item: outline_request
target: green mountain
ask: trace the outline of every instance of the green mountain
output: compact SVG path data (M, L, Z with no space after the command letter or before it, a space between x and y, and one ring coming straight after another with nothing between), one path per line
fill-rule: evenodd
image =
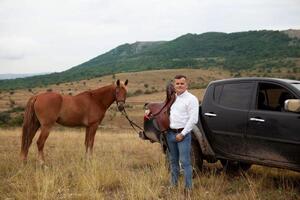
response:
M178 68L186 67L195 68L209 67L214 66L236 71L246 69L264 68L285 67L296 67L295 59L300 59L300 40L297 36L298 31L294 32L288 31L283 32L277 31L264 31L254 31L230 33L213 32L209 32L201 34L187 34L170 41L148 42L138 42L131 44L124 44L108 52L63 72L33 77L10 80L0 81L0 89L5 89L26 88L46 85L51 84L92 78L115 73L148 70L155 69Z

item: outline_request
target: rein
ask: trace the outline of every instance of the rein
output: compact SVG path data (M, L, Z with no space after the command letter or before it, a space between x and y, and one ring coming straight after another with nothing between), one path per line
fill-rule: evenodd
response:
M162 112L167 105L167 103L165 103L163 107L156 113L155 114L149 113L151 114L150 117L153 118L154 118Z
M160 110L154 114L150 113L151 114L150 117L153 118L154 118L158 115L168 106L171 106L169 104L171 101L171 105L174 103L175 99L172 99L172 95L169 100L166 101L166 102ZM173 94L174 93L170 94L173 95Z
M142 128L130 119L125 109L125 106L122 112L121 111L122 115L124 115L125 116L131 126L139 136L140 138L145 139L149 139L146 135L144 129ZM163 138L164 138L167 150L170 151L169 148L169 146L167 142L166 135L167 134L162 134ZM136 128L140 129L140 130L139 132Z
M125 117L128 121L131 126L139 136L140 138L145 139L147 138L145 134L144 129L142 128L138 125L132 120L129 117L125 109L125 106L122 112L121 112ZM137 129L137 128L141 130L139 132Z

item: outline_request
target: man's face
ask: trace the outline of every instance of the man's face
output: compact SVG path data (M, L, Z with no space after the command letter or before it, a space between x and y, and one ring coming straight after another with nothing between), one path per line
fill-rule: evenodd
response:
M187 89L187 82L185 78L181 78L179 79L175 79L174 84L174 85L177 95L179 95L186 91Z

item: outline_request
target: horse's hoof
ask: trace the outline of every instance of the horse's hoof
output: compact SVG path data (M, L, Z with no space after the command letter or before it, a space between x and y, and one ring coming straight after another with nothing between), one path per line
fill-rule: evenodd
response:
M41 160L40 159L39 164L42 168L43 167L45 166L45 161Z
M44 161L40 161L39 165L40 167L40 169L45 170L49 169L49 167Z
M24 166L28 165L27 164L27 160L22 160L23 167Z
M43 164L42 169L44 170L48 170L49 168L49 166L45 164Z

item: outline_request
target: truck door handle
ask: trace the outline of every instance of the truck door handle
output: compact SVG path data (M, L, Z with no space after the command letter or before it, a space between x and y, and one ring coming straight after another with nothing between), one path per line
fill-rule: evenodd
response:
M216 117L217 115L213 113L204 113L205 116L212 117Z
M250 121L262 122L266 122L265 121L264 119L256 118L250 118Z

